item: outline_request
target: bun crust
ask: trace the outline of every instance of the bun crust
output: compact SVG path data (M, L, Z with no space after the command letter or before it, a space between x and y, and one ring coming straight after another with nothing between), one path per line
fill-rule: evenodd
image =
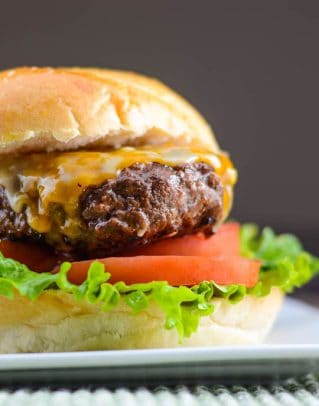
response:
M130 310L124 303L109 312L104 312L96 305L76 301L72 295L59 291L52 290L44 293L34 302L18 295L14 300L0 297L0 353L39 352L116 349L179 347L177 332L173 330L168 331L163 327L164 317L160 309L155 305L136 315L132 315ZM212 299L215 310L212 315L201 319L201 323L197 332L183 342L183 346L208 346L256 344L262 342L272 325L282 303L283 295L279 289L273 289L269 295L263 298L256 298L248 295L240 302L234 305L223 299Z
M218 147L210 127L199 113L179 95L158 81L134 73L99 69L63 68L19 68L0 73L0 154L18 152L68 150L84 147L114 147L142 145L159 145L170 142L183 146L193 145L207 149L218 151Z

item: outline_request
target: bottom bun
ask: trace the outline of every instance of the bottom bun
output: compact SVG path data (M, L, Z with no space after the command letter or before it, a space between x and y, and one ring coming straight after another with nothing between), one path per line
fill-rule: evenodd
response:
M135 316L124 303L109 312L103 312L98 305L91 305L85 302L79 302L70 294L55 290L47 291L34 301L18 296L13 300L1 297L0 301L0 353L34 352L47 352L89 350L151 348L187 346L209 346L257 344L262 342L273 323L282 303L283 295L279 289L273 289L267 297L258 298L248 295L240 302L234 305L224 299L216 298L212 300L215 309L212 315L202 318L197 332L179 344L178 335L175 330L165 330L164 325L164 316L160 309L154 304Z

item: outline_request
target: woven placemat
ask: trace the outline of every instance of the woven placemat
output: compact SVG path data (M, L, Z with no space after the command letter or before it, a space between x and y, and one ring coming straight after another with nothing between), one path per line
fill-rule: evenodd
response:
M285 405L289 406L300 405L319 405L319 379L311 375L298 379L290 378L279 385L275 384L266 386L236 386L226 387L221 385L215 386L197 386L193 388L179 387L173 389L164 387L160 387L151 391L145 388L138 388L134 390L122 388L112 391L102 388L93 390L83 389L72 391L64 390L52 391L43 389L35 391L22 390L10 391L0 391L0 406L26 405L38 406L42 405L57 406L87 406L96 405L145 406L166 405L170 406L225 405L230 406L243 405L247 406L254 405L263 405L268 406Z

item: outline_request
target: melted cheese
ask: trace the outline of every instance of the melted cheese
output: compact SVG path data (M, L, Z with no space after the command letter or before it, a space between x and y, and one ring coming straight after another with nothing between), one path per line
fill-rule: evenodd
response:
M186 163L199 162L204 162L212 165L224 184L224 217L228 214L232 199L232 187L236 181L236 172L227 156L223 154L209 153L194 150L168 147L149 150L145 148L138 149L128 147L108 152L92 151L58 152L43 154L33 154L26 156L1 158L0 167L0 182L5 188L11 206L17 213L26 210L28 222L33 229L41 233L47 233L53 230L51 209L54 204L62 206L66 214L63 229L65 235L74 236L78 229L77 218L78 198L89 185L98 185L107 180L116 177L119 171L137 162L144 163L156 162L170 166L174 166Z

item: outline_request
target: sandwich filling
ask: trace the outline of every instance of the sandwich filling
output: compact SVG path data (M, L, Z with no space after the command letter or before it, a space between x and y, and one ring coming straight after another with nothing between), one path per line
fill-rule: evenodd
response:
M199 231L212 234L227 215L232 202L232 188L236 180L236 172L227 155L178 148L167 147L150 150L146 148L124 148L110 152L91 151L59 152L2 158L0 166L0 237L16 240L42 240L59 251L69 253L75 258L98 257L114 255L134 247L147 244L161 238L189 234Z

